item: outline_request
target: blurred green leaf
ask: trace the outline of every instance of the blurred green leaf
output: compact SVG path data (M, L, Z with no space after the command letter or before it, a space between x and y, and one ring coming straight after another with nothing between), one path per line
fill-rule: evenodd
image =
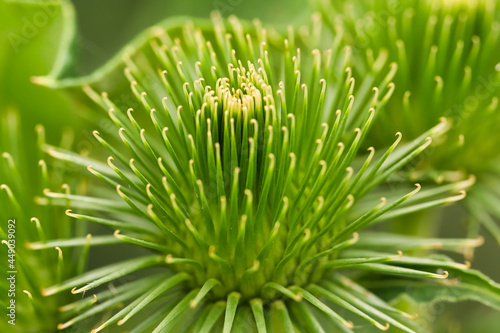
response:
M67 6L66 2L42 1L12 1L0 0L0 113L6 113L6 106L19 110L23 121L23 135L33 137L33 129L35 124L42 123L47 127L49 139L54 139L59 136L61 127L68 125L74 125L75 116L71 110L73 109L69 98L63 93L35 85L31 81L31 76L44 75L50 71L54 63L60 63L62 57L58 51L64 42L60 36L62 31L67 29L66 22L62 8ZM63 71L62 67L56 70Z

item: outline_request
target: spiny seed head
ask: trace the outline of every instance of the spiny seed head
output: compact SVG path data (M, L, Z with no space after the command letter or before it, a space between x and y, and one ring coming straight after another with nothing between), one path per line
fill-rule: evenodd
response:
M342 24L346 40L361 40L365 43L357 43L359 54L369 53L369 57L358 57L355 62L365 62L368 67L388 66L389 61L397 63L399 68L394 80L398 88L387 106L387 113L381 117L387 120L374 123L375 131L370 139L388 143L389 135L385 135L387 121L397 124L407 136L414 137L434 125L438 117L447 116L453 121L454 126L439 152L431 155L434 169L446 170L461 167L475 173L484 169L484 161L499 158L493 147L500 142L497 129L489 124L498 122L498 106L500 73L497 69L499 60L496 56L500 49L497 42L500 33L499 8L498 3L489 0L471 1L424 1L413 2L397 1L397 8L389 2L365 1L353 4L358 16L349 15L353 10L344 7L342 2L324 1L322 9L325 18L339 10L346 15L340 15L338 24ZM370 38L370 28L374 24L379 27L380 38ZM396 44L395 52L386 53L387 45L379 40L390 41L390 45ZM381 13L391 13L387 22L382 22ZM330 24L332 30L336 29L334 25Z
M426 155L417 166L419 177L440 183L468 178L470 173L476 175L478 180L469 197L464 201L472 216L469 233L474 235L480 224L484 225L500 243L500 230L493 221L500 219L500 214L494 205L484 204L484 197L500 199L498 192L492 189L500 187L500 173L497 166L500 161L500 132L498 126L500 119L499 99L500 95L500 45L498 41L500 37L499 3L491 0L467 1L407 1L383 2L370 0L361 2L323 1L322 11L326 19L341 11L338 22L328 24L332 31L338 31L341 24L345 41L357 40L358 54L368 54L368 57L358 57L353 63L362 63L369 68L385 68L391 60L398 64L398 71L393 79L397 86L394 96L386 105L386 109L373 124L374 129L369 135L371 141L388 144L393 140L387 124L394 124L409 138L415 137L435 124L438 118L444 116L450 118L453 126L447 135L437 140L434 153ZM371 36L373 26L377 26L377 39ZM390 17L386 21L383 17L390 13ZM394 51L386 53L389 46Z
M108 265L48 288L49 294L64 291L84 292L131 273L153 267L163 268L122 286L112 295L123 295L129 305L96 328L95 333L114 323L126 325L128 319L161 297L166 301L141 329L156 332L175 330L177 324L217 332L266 330L266 317L276 309L283 327L295 326L314 331L322 324L288 315L295 309L314 319L313 307L326 314L333 326L348 330L354 326L325 304L325 298L359 315L377 327L385 329L388 324L378 322L372 308L358 305L369 301L362 286L346 287L341 269L358 267L378 272L443 279L448 274L425 271L408 263L389 265L385 262L405 259L392 247L388 253L361 246L354 250L358 237L357 232L391 212L393 218L419 209L419 204L412 206L410 198L420 190L420 185L400 198L379 188L394 173L430 144L429 136L442 135L449 127L445 120L403 148L398 148L400 133L384 155L375 156L373 147L366 152L360 149L376 113L386 104L395 87L389 83L393 69L385 81L375 80L376 90L365 83L356 88L349 63L350 52L337 45L334 50L305 52L295 48L296 39L271 43L264 29L245 34L239 21L232 19L227 29L219 18L215 18L213 30L204 31L189 24L180 32L185 38L181 41L177 30L167 31L155 29L146 48L136 50L125 57L125 75L131 86L133 106L113 102L114 94L98 94L89 85L83 90L107 111L116 128L112 133L95 137L112 156L107 165L90 159L92 173L117 190L118 198L77 197L48 191L49 198L71 200L75 207L93 205L90 215L70 213L73 218L99 223L121 231L113 234L121 241L151 249L152 254ZM84 160L48 148L49 154L84 165ZM250 310L255 320L244 327L239 326ZM382 202L365 199L368 192L376 193ZM449 191L443 190L424 196L430 200ZM98 299L112 296L105 290L96 293ZM210 316L192 316L197 311L210 311ZM455 263L447 262L439 267L454 267ZM360 301L355 306L348 303L350 298ZM407 325L391 319L399 328ZM118 100L131 100L124 94ZM455 196L445 200L458 200L462 197Z
M42 189L47 186L55 187L57 183L45 161L39 159L42 155L35 141L31 141L29 136L22 133L22 118L17 110L9 109L5 110L0 107L0 218L2 222L0 226L0 246L6 255L2 268L15 276L15 281L3 278L0 282L0 289L7 291L17 307L27 309L23 315L30 319L14 321L18 332L25 331L53 331L59 319L58 307L72 300L68 295L60 295L40 304L42 283L55 284L68 276L76 274L75 266L68 263L66 256L74 254L72 250L46 244L46 240L73 236L73 231L64 227L65 217L60 208L44 207L37 204L41 200L32 200L42 194ZM35 130L42 137L45 129L39 124ZM68 191L67 187L63 186L61 190Z

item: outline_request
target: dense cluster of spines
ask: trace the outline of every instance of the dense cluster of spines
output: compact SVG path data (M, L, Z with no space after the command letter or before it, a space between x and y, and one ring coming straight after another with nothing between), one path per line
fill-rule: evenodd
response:
M325 52L317 50L305 55L296 47L292 28L284 45L270 43L266 30L257 26L256 34L245 34L243 25L233 17L227 31L221 19L215 18L213 32L200 31L189 23L183 30L184 42L159 28L153 28L148 50L124 57L125 75L130 82L132 93L145 111L119 108L106 93L98 94L88 86L83 90L106 110L117 127L117 133L109 138L96 131L93 136L111 153L108 165L44 144L45 151L51 156L82 166L115 189L120 199L102 198L44 191L51 204L69 203L75 209L91 211L88 215L67 210L68 216L102 224L115 229L114 235L61 241L68 246L129 243L152 249L152 254L101 267L44 289L45 296L72 289L72 293L83 293L134 272L153 267L168 268L110 290L97 290L95 294L60 309L71 319L58 326L63 329L122 303L128 304L95 328L95 333L114 323L124 326L136 313L147 308L158 309L139 324L132 326L131 332L181 330L230 332L243 329L264 332L277 321L282 328L322 331L331 326L349 333L354 325L335 310L337 306L355 314L383 330L392 325L409 332L414 331L409 315L393 308L341 274L338 269L357 268L374 272L441 279L449 273L420 270L416 260L396 251L388 254L361 247L354 251L347 251L358 239L356 232L381 219L388 212L395 216L461 199L464 195L442 197L469 186L467 182L421 192L411 200L421 187L393 199L390 192L377 203L356 204L427 147L433 138L448 131L449 123L445 120L404 147L398 147L402 135L398 132L394 143L381 155L371 146L365 155L360 150L376 112L387 103L395 87L391 82L395 68L372 89L367 83L356 89L349 64L350 51L339 46ZM429 270L450 268L464 270L464 266L448 261L427 260ZM31 243L32 248L51 246L58 241ZM478 245L473 241L456 241L465 247ZM331 319L325 323L317 319L319 312ZM244 322L248 311L253 313L254 322ZM435 240L422 240L421 246L432 244ZM385 191L377 188L378 195L383 196ZM101 210L104 216L96 216L96 210ZM350 288L339 288L339 281Z
M60 295L47 299L43 299L39 283L40 279L52 283L58 283L69 276L82 273L86 262L86 254L79 252L67 252L65 257L59 243L49 247L46 251L34 252L25 246L29 241L45 241L52 238L69 238L82 233L84 229L72 227L69 223L69 218L64 215L64 209L57 207L44 207L34 203L34 195L42 195L42 189L52 186L56 183L50 176L51 169L43 158L42 152L35 147L36 154L32 157L24 153L23 143L30 142L31 135L20 141L22 124L18 112L8 108L1 117L0 160L0 217L3 221L0 230L3 264L3 274L7 275L0 284L0 290L4 296L1 303L2 307L9 308L11 299L15 301L15 317L6 317L4 323L8 327L14 327L15 332L39 330L37 329L49 330L56 324L59 317L57 308L73 299L67 295ZM81 254L76 264L70 262L69 257L77 253ZM42 141L44 134L43 126L37 126L36 131ZM68 190L69 186L63 183L62 190ZM6 228L11 220L13 228ZM14 274L15 280L6 280Z
M397 63L399 69L393 80L399 86L387 107L387 112L374 123L371 139L377 142L389 142L388 129L394 125L410 137L418 135L422 131L432 126L439 117L449 117L453 124L452 129L439 147L419 166L419 176L441 182L466 178L468 174L473 174L479 179L464 204L470 214L469 237L477 236L481 224L500 242L499 212L492 200L498 201L500 181L496 166L500 158L497 147L500 140L498 133L500 87L500 64L498 39L500 35L500 20L498 3L490 0L468 1L401 1L391 2L367 1L360 3L327 1L321 1L322 12L331 30L343 36L346 43L357 45L358 60L364 64L367 73L379 70L379 62L371 60L374 54Z

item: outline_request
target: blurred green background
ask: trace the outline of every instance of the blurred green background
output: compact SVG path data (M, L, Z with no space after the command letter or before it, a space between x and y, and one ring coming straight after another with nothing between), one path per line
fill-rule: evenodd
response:
M212 11L217 10L224 16L234 15L247 20L258 18L264 22L268 22L279 25L288 25L307 21L310 11L306 0L301 1L293 0L275 0L271 1L261 0L208 0L204 1L196 0L173 1L157 0L147 0L143 1L131 0L73 0L77 13L80 36L80 44L82 48L82 70L87 72L99 65L115 53L136 34L155 23L172 16L183 15L198 17L208 17Z
M94 128L78 116L78 109L83 113L86 107L73 100L63 91L55 91L30 83L31 76L48 74L55 59L63 20L55 5L48 11L35 4L19 4L4 0L0 0L0 113L10 108L19 110L23 121L23 135L29 139L34 137L34 125L41 122L46 126L49 142L58 143L62 128L69 127L75 130L77 140L85 137ZM219 10L224 16L233 15L250 20L257 17L263 21L283 26L306 22L311 14L306 1L292 0L256 0L252 1L234 0L209 0L205 1L187 0L180 1L150 0L74 0L78 25L78 68L79 74L87 74L104 63L140 31L168 17L179 15L206 17L214 10ZM488 328L499 322L498 315L475 303L466 302L459 304L444 304L443 308L435 311L437 322L436 332L497 332ZM500 282L500 251L493 239L486 235L486 244L478 250L473 266ZM448 210L444 217L443 236L460 237L464 235L463 219L460 211ZM25 147L29 151L34 147Z

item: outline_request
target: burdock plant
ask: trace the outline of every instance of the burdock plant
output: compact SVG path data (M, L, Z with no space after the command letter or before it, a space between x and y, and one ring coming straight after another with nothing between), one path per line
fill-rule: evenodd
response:
M2 263L2 278L0 282L1 303L3 317L0 326L1 332L51 332L61 319L59 307L71 301L74 297L62 294L47 298L42 297L41 288L46 283L58 283L71 276L82 273L85 267L88 247L79 249L66 249L63 241L53 245L49 240L71 238L83 232L83 225L71 225L68 217L64 215L64 209L56 206L45 206L42 191L46 188L61 189L60 177L54 177L32 135L25 133L18 112L7 109L1 117L0 162L0 217L2 221L0 232ZM36 129L40 143L44 141L44 128L38 125ZM69 194L69 185L64 183L61 188ZM75 185L76 181L72 179L70 184ZM34 202L37 195L40 202Z
M362 74L379 72L380 68L399 67L393 80L398 88L386 108L387 112L376 121L370 139L380 142L391 142L387 132L394 124L409 137L417 137L423 131L433 126L439 117L449 117L453 125L441 145L431 154L422 159L414 174L421 181L430 180L439 182L467 178L472 173L478 180L464 202L470 217L469 236L476 237L481 223L500 243L500 229L498 225L500 214L498 203L500 197L499 148L500 138L498 128L500 117L499 101L500 93L500 43L500 9L497 2L489 0L467 1L430 1L426 0L368 1L359 2L322 0L322 12L331 31L341 34L346 43L355 45Z
M51 204L70 202L69 217L110 226L114 237L101 238L99 244L129 243L150 253L94 269L43 289L43 295L72 292L84 298L60 309L69 317L58 328L91 324L94 332L112 329L112 324L127 327L129 332L351 332L360 319L384 331L392 326L406 332L422 332L412 315L391 306L387 301L365 289L364 283L385 285L388 275L398 292L401 285L451 300L474 298L496 307L500 305L499 286L466 266L443 256L424 258L406 255L402 251L437 248L458 252L481 244L478 239L425 239L378 233L357 234L374 223L463 198L468 182L424 189L418 184L409 189L395 174L450 128L446 118L404 146L400 144L402 133L395 133L393 144L377 153L365 138L377 113L382 111L394 90L392 70L378 75L381 79L354 82L349 49L336 44L328 51L303 47L319 36L320 21L297 34L290 28L286 39L256 22L253 28L232 17L227 24L216 15L212 23L156 26L143 35L146 39L127 48L121 62L110 67L123 68L132 94L97 92L99 81L83 86L83 91L106 111L116 128L106 133L94 132L95 138L110 155L105 164L44 143L43 148L50 156L86 168L102 182L87 197L46 190L45 195ZM82 240L65 239L66 244L82 245ZM117 189L111 195L104 187ZM132 273L136 279L124 279Z

